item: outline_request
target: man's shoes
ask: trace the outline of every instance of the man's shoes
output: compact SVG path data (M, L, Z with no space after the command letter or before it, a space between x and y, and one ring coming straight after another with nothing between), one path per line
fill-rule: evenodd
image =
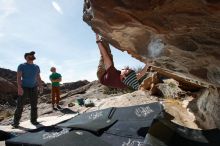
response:
M36 125L40 124L40 123L36 121L32 121L30 122L34 125Z
M12 127L16 129L19 128L19 124L16 124L14 123L10 125L12 126Z
M63 108L61 106L57 104L56 107L53 105L52 104L52 109L55 110L61 110Z
M57 105L57 109L61 110L63 108L59 105Z
M53 107L53 110L56 110L54 111L59 110L57 108Z
M52 108L53 110L57 110L57 108L55 108L54 104L52 104Z

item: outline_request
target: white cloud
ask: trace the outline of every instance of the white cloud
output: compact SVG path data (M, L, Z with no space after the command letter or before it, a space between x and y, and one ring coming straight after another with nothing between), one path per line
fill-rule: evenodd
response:
M0 16L1 20L3 18L5 18L13 14L17 11L16 5L14 0L0 0Z
M63 12L60 6L57 2L53 1L52 4L54 8L58 13L63 14Z
M6 24L5 24L8 19L7 18L13 14L17 12L17 10L16 5L14 0L0 0L0 25L1 23L0 28L0 30L4 30L4 28ZM2 34L0 37L3 37Z

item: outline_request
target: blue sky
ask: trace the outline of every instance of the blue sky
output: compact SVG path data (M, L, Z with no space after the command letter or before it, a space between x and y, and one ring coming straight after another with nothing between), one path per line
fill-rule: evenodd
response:
M82 18L83 0L0 0L0 67L10 69L16 71L19 64L25 62L23 57L25 52L34 51L36 52L36 59L35 63L39 65L41 69L41 77L45 82L49 82L48 77L50 73L49 68L53 66L57 67L57 71L61 73L63 77L63 82L71 82L85 79L92 81L97 79L96 72L99 59L99 51L95 42L95 34L87 24L83 22ZM116 68L120 69L128 64L131 67L138 67L143 66L143 63L133 58L125 52L124 53L112 47L111 46Z

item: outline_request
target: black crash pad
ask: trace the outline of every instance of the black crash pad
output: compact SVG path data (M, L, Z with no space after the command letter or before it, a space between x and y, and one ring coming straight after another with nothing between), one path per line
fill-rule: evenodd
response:
M95 135L89 132L85 131L78 130L74 130L67 134L61 136L48 142L42 146L113 146L115 145L110 144L107 142L106 142Z
M97 135L99 135L103 133L104 131L105 130L106 130L117 122L117 120L105 119L98 119L96 120L90 121L87 123L78 124L74 124L69 126L68 127L75 130L82 130L89 131Z
M128 137L121 136L105 133L103 133L103 135L101 137L102 140L109 143L113 146L146 146L142 144L144 144L144 138L140 138L140 139Z
M61 123L52 128L64 129L68 129L69 131L60 135L56 137L44 139L42 137L50 131L43 129L37 129L37 131L30 132L28 133L6 141L6 146L43 146L69 146L67 145L76 146L110 146L122 146L122 144L125 146L129 145L136 146L140 146L143 142L150 126L153 120L162 110L161 104L157 102L149 104L135 106L118 108L110 108L102 110L82 114Z
M110 134L121 136L133 138L143 138L145 137L152 122L152 120L147 120L143 121L118 121L107 130L106 129L105 133Z
M70 128L62 128L50 126L48 127L42 127L38 129L34 130L31 132L26 133L17 137L13 138L10 139L5 141L6 146L42 146L47 142L62 135L69 133Z
M179 125L176 124L165 118L164 117L165 113L164 113L154 120L149 130L145 140L146 144L152 145L156 145L161 146L159 145L168 146L216 146L220 146L220 130L218 129L202 130L192 129Z
M89 123L96 120L106 120L111 119L111 114L114 113L115 109L116 108L109 108L107 109L102 110L86 113L84 113L80 115L76 115L78 116L72 118L69 120L59 124L56 126L63 127L73 127L73 125L81 125Z
M15 137L15 135L11 134L11 133L0 130L0 141L2 141Z
M153 120L163 109L162 105L158 102L154 102L156 103L153 103L141 105L127 107L123 107L117 108L116 109L113 115L112 114L112 119L117 119L119 121L130 121L135 120L133 121L147 120L151 119L153 122Z

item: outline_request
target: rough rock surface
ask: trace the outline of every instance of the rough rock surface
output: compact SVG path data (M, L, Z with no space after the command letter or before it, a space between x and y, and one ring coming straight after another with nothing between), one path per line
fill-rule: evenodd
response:
M4 79L9 81L13 83L14 84L16 84L16 72L8 69L0 68L0 77L4 78Z
M11 93L12 93L12 94L17 92L16 81L16 72L12 71L8 69L6 69L0 68L0 94Z
M94 31L102 35L113 46L123 51L126 51L134 57L148 64L149 59L154 60L154 65L196 77L220 86L220 55L219 51L220 41L220 0L138 0L85 0L83 20L90 25Z
M66 83L62 84L61 87L62 90L68 89L69 90L73 90L83 86L89 84L90 82L86 80L79 80L81 81Z
M216 122L220 121L219 102L219 92L218 88L220 87L220 54L219 50L220 44L220 0L104 0L84 0L83 20L97 33L104 37L110 44L122 51L126 51L133 57L147 64L150 63L156 67L163 68L177 74L177 79L180 74L182 76L181 79L185 83L184 78L195 81L196 84L191 84L189 88L201 82L206 84L206 90L210 91L206 95L202 95L195 101L190 102L199 109L198 112L199 117L206 120L200 120L205 128L220 127ZM210 89L212 89L217 92L211 92ZM185 88L189 85L185 84ZM211 127L209 123L213 123Z
M15 104L14 99L16 96L17 91L16 82L16 72L6 69L0 68L0 105L3 104L9 104L13 105ZM0 106L0 113L2 109L3 109L5 108Z
M193 100L189 103L188 107L191 111L195 113L196 117L196 120L200 127L207 128L211 129L216 127L220 127L220 105L220 99L219 94L220 96L220 89L211 88L207 88L200 91L199 96L198 98Z
M17 92L17 88L14 84L7 80L1 77L0 78L0 94L9 93L16 93Z
M158 91L157 92L157 93L161 93L162 97L167 98L185 98L187 94L186 93L185 91L181 90L178 86L178 82L172 79L168 79L164 80L164 83L160 83L155 86L157 86L157 90L160 90Z

